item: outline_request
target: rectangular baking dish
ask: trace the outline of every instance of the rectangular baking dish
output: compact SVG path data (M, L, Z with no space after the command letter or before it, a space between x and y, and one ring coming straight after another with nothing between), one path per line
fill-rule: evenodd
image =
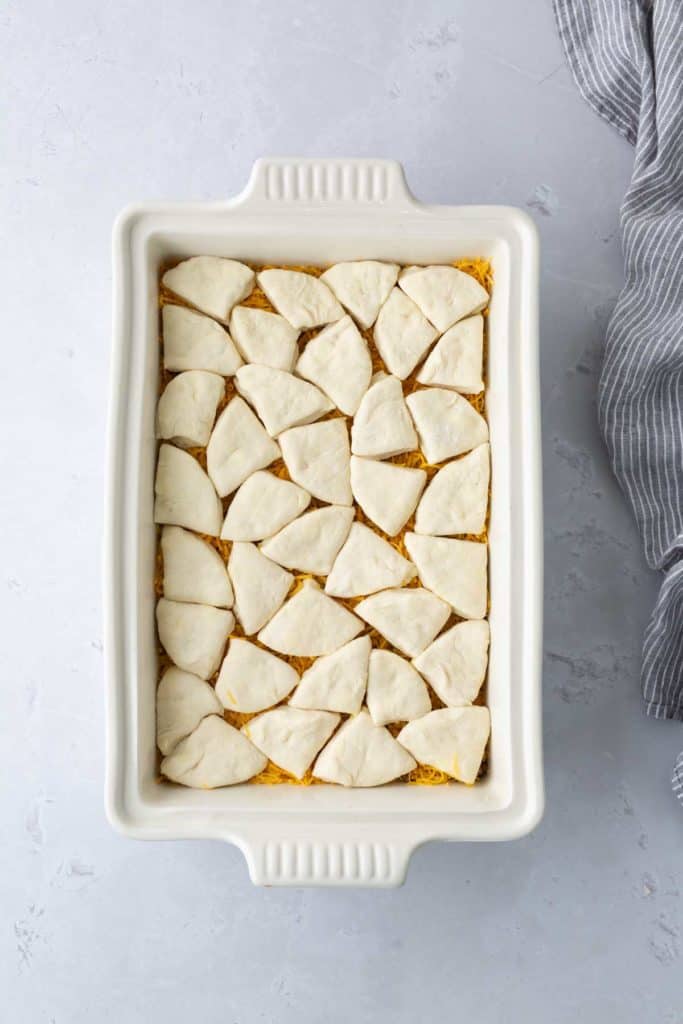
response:
M538 240L532 221L516 208L489 206L430 206L417 202L408 191L401 166L392 160L258 160L244 192L225 202L134 205L119 215L113 234L114 320L106 504L104 592L107 689L106 811L113 826L128 836L149 839L214 838L236 843L245 854L252 880L258 884L391 886L402 883L412 850L428 840L504 840L524 835L536 825L543 811L540 660L542 637L542 531L538 361ZM488 775L474 787L454 785L427 787L396 784L369 790L348 790L332 786L240 786L205 792L157 783L155 744L155 693L157 681L153 580L156 534L153 519L153 486L156 451L154 423L158 375L158 270L162 264L200 254L221 255L255 263L326 264L345 259L373 258L406 264L447 262L475 255L493 262L494 284L489 321L487 414L490 426L493 482L490 521L491 648L487 690L493 725Z

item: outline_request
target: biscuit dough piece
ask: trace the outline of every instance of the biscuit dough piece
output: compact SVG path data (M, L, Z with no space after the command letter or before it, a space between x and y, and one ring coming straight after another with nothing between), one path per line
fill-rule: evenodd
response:
M229 634L234 626L234 617L232 612L207 606L171 601L162 597L157 603L156 614L160 642L171 659L179 668L205 679L211 677L220 664Z
M404 398L401 382L395 377L380 372L372 378L370 387L362 399L353 421L351 432L351 449L354 455L378 459L386 459L402 453L418 450L418 438Z
M210 789L244 782L256 775L266 767L267 759L243 734L215 714L203 719L193 733L179 743L171 755L162 760L161 773L172 781L194 788Z
M301 330L323 325L340 319L344 314L344 310L326 284L320 279L302 272L283 269L267 269L258 274L258 283L274 307L294 327Z
M182 526L212 536L219 536L223 515L222 506L211 481L197 460L187 452L165 443L160 446L155 482L154 523Z
M361 326L366 329L372 326L376 319L380 309L388 297L397 280L399 268L396 264L369 260L337 263L323 273L321 278L330 288L340 302L354 317Z
M445 772L459 781L470 784L476 781L490 733L490 715L487 707L471 706L470 707L438 709L407 724L398 735L398 742L410 752L417 761Z
M253 289L255 277L254 271L238 261L212 256L200 256L187 259L165 273L162 279L163 285L201 311L221 321L227 321L232 307L247 297Z
M221 531L221 539L237 541L255 541L264 539L273 535L303 512L310 502L310 494L290 481L282 479L269 472L260 470L250 476L237 490L228 509Z
M371 643L369 636L361 636L351 641L333 653L319 658L303 673L300 683L290 699L290 706L355 714L361 709L366 690Z
M431 701L428 690L423 679L411 664L399 655L385 650L373 650L370 657L367 694L367 706L374 723L378 725L386 725L394 722L409 721L427 714L431 709Z
M299 681L299 676L292 666L285 661L247 640L233 637L230 642L227 654L223 661L216 684L216 695L226 709L241 712L257 712L276 705L291 692Z
M189 370L181 373L171 379L166 386L159 400L157 408L157 437L169 441L182 448L187 448L195 446L205 447L209 439L214 422L217 406L223 395L225 388L225 381L219 375L201 370Z
M325 781L352 787L369 787L382 785L408 773L416 767L416 763L410 753L395 740L386 728L374 724L368 711L364 708L359 714L349 719L343 724L318 757L313 768L314 776Z
M332 653L363 631L364 623L343 606L324 594L315 580L305 580L300 590L293 595L258 634L258 640L266 646L284 655L316 657Z
M171 304L165 304L162 309L163 359L165 369L172 371L201 370L231 377L242 364L242 360L227 331L219 324L210 318L187 308Z
M303 777L322 747L327 741L339 723L340 716L331 712L303 710L286 706L272 709L257 716L244 725L241 730L257 748L279 767L299 779Z
M461 319L480 312L488 305L489 295L485 288L469 275L451 266L431 266L427 267L409 267L402 271L399 277L399 286L412 299L422 312L440 332L444 332Z
M235 595L235 603L234 612L244 632L248 636L258 632L281 607L292 584L294 577L279 565L269 559L253 543L243 542L234 542L232 547L228 563L228 571L233 584Z
M163 579L164 597L174 601L202 604L216 607L231 608L233 604L233 592L224 561L215 549L193 533L174 526L164 526L161 536L161 546L163 562Z
M487 582L487 544L463 540L419 535L415 533L406 533L405 545L416 566L421 583L428 589L449 603L456 613L465 619L482 619L486 616L488 591Z
M416 567L386 541L365 525L354 521L348 536L337 557L325 585L325 592L332 596L347 598L368 594L391 587L401 586L416 576Z

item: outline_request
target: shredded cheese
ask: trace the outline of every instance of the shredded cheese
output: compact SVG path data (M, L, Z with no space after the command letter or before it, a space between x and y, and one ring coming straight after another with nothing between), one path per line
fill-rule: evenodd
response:
M269 761L265 769L250 780L251 784L274 785L310 785L321 784L309 771L301 780ZM403 779L406 784L432 786L454 782L445 772L427 765L420 764ZM490 261L476 258L457 261L452 265L473 277L490 292L493 280ZM388 538L356 507L356 520L363 522L395 547L404 557L408 557L404 541L405 534L414 528L414 516L409 520L398 536ZM397 456L390 460L393 464L424 469L430 478L443 466L428 464L420 450ZM274 312L274 308L257 284L249 297L243 301L242 305ZM157 596L163 596L163 564L159 528L158 532L154 589ZM361 331L370 348L373 371L386 370L373 340L372 329ZM224 719L236 728L242 728L255 714L224 710ZM232 542L199 534L228 562ZM286 661L301 675L317 659L310 657L286 657ZM168 302L193 308L161 285L159 308ZM217 410L218 415L236 393L234 378L226 378L225 394ZM372 627L368 632L374 647L391 650L395 649ZM464 396L481 414L485 416L485 394L482 390L480 394ZM266 469L283 479L290 479L284 460L278 460ZM316 578L310 574L298 573L286 598L293 596L301 587L305 579ZM418 388L417 369L403 382L405 394L410 394ZM320 277L325 268L305 265L287 267ZM160 676L172 663L159 644L158 651ZM189 448L190 452L206 470L206 448ZM462 535L461 539L488 542L488 517L486 527L480 535ZM160 393L175 374L162 368L159 387ZM486 367L488 310L484 310L484 373ZM316 334L316 329L302 332L299 339L300 347ZM428 684L433 709L445 706ZM363 597L340 600L351 611ZM463 619L453 613L443 628L447 629ZM404 722L387 726L394 736L398 734ZM485 704L485 685L475 700L475 704ZM245 637L237 622L231 636ZM324 503L313 499L308 509L323 507ZM334 410L321 419L339 417L341 412ZM486 756L479 773L480 779L487 771ZM226 512L232 498L231 494L222 501ZM267 650L253 635L248 640ZM271 265L253 267L257 271L268 269ZM415 579L407 586L420 586L419 580ZM215 685L217 674L209 681ZM317 578L322 587L325 579ZM169 268L163 266L161 275Z

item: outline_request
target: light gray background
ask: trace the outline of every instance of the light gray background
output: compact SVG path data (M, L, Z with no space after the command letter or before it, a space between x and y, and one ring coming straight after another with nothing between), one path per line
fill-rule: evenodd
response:
M4 119L2 340L0 594L3 700L0 717L3 837L0 846L0 990L6 1024L101 1024L303 1022L476 1020L478 1024L600 1022L676 1024L683 1021L681 886L682 815L668 789L672 763L683 740L681 726L647 721L640 712L638 678L640 638L655 592L629 512L609 472L594 415L601 335L622 279L617 209L631 170L632 152L580 99L564 65L548 0L263 2L154 0L108 3L7 0L0 13ZM402 160L415 195L430 202L501 202L529 208L540 227L543 249L541 306L547 560L545 702L547 813L535 835L506 845L431 845L414 856L406 886L400 891L254 890L238 850L216 843L137 844L114 835L102 816L103 706L100 581L103 445L110 335L109 228L118 209L133 199L226 197L242 188L255 157L266 154L392 156Z

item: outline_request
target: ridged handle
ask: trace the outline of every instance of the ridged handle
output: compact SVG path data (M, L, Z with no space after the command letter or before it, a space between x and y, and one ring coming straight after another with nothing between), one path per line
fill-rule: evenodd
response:
M389 887L403 884L412 848L388 842L365 840L268 840L245 841L241 845L247 859L251 879L257 885L318 886L366 886Z
M255 162L247 187L241 199L247 204L287 204L323 206L333 204L373 205L401 207L411 205L414 201L407 186L402 166L394 160L368 159L263 158Z

